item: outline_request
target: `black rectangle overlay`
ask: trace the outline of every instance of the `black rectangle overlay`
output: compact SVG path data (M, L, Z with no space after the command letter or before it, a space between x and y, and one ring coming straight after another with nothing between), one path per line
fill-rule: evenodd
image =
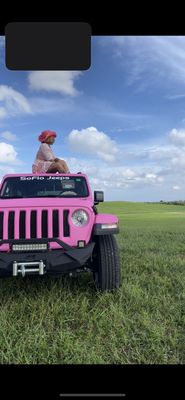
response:
M91 28L89 24L85 22L9 22L5 28L5 49L6 67L11 70L85 70L89 68L91 64Z

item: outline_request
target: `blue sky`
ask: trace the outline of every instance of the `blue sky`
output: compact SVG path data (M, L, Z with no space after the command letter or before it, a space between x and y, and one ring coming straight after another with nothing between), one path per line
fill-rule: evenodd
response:
M38 135L45 129L56 130L57 138L53 148L55 155L66 160L71 171L75 173L81 171L88 174L93 190L105 190L105 200L150 201L185 199L184 189L185 183L185 37L175 36L112 36L92 37L92 67L86 71L10 71L5 67L4 56L4 38L0 36L0 180L5 173L31 172L32 163L39 146Z

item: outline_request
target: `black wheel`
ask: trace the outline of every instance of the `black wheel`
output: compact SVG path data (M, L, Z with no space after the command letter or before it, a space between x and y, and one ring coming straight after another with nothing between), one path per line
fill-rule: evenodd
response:
M93 255L93 259L94 269L93 275L95 283L97 289L103 290L111 290L119 288L120 284L120 262L119 251L115 237L111 235L96 236L96 243Z

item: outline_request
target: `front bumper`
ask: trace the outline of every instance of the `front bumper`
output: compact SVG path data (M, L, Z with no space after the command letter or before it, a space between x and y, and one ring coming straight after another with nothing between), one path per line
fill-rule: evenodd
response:
M18 240L0 240L0 247L2 243L21 244L46 243L55 241L62 245L61 249L53 250L36 251L32 251L26 252L27 251L5 252L0 252L0 277L12 276L13 266L13 262L22 263L27 263L43 261L45 265L45 273L56 275L57 274L69 273L69 272L84 266L87 260L91 257L95 243L93 242L89 244L82 248L75 248L70 246L63 242L58 239L35 239L34 241L30 239L26 240L22 239Z

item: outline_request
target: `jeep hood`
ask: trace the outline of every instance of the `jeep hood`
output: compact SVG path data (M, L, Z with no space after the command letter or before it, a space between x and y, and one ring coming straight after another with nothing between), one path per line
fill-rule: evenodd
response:
M0 209L11 208L13 209L18 208L36 208L40 207L44 208L51 207L75 207L80 208L87 207L92 208L93 204L94 204L92 199L86 198L17 198L13 199L0 199Z

